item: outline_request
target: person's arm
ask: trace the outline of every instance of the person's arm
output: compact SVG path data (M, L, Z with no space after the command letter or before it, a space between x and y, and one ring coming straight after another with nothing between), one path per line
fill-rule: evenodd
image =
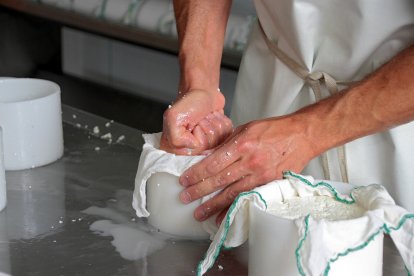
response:
M299 172L306 166L309 161L329 149L366 135L372 134L414 120L414 45L400 53L390 61L358 84L336 95L304 108L292 114L280 117L271 118L252 122L240 127L226 143L212 154L186 171L180 178L180 183L187 188L180 194L181 201L187 203L211 193L216 190L223 189L220 193L197 208L194 215L197 220L204 220L220 211L218 222L224 217L226 209L239 193L282 177L282 172L288 170Z
M232 0L173 0L180 46L179 55L180 71L181 75L177 100L170 109L166 110L164 117L164 123L162 143L162 148L168 151L180 154L184 154L190 150L197 153L205 149L201 142L195 136L193 131L199 122L209 114L215 111L223 113L225 99L219 89L220 66L223 48L225 32Z
M173 0L177 25L177 29L180 43L179 58L181 74L180 85L180 92L185 93L197 89L213 92L217 90L219 83L220 66L223 48L226 27L231 5L231 0L211 0L207 1L199 0Z
M306 108L300 112L302 116L306 116L309 122L312 127L310 135L316 138L314 143L318 145L318 153L321 153L329 149L358 138L364 136L385 130L410 121L414 120L414 45L400 53L390 61L357 85L349 89L344 93L327 99L316 105Z

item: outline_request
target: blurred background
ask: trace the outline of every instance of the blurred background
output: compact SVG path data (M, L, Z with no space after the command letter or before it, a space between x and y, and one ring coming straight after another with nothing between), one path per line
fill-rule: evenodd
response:
M177 57L178 44L173 9L171 0L1 0L0 5L0 76L29 77L48 79L58 83L62 89L62 103L111 119L146 132L160 131L162 126L162 113L176 96L179 76ZM256 19L253 4L248 0L235 0L233 6L226 33L220 87L227 99L225 111L229 113L241 56L248 39L252 23Z

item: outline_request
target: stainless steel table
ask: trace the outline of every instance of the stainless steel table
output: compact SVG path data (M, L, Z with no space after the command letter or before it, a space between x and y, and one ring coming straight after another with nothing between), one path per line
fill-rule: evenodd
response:
M16 275L157 275L195 275L195 268L208 246L208 241L180 241L167 238L148 226L144 220L136 218L131 203L135 175L142 143L140 132L92 115L64 107L64 128L65 150L64 157L50 165L33 169L21 171L7 172L8 200L7 208L0 213L0 272ZM218 262L208 275L247 275L247 270L234 250L222 253ZM92 232L90 228L97 220L117 229L112 229L113 235ZM94 126L99 126L101 135L111 133L113 137L112 143L92 135ZM121 134L127 137L120 143L114 143ZM117 247L112 244L114 237L123 244ZM88 208L88 214L80 212Z
M196 266L208 247L208 241L180 241L169 238L148 226L145 220L136 218L131 203L135 175L142 143L141 132L93 115L63 106L65 149L64 157L50 165L29 170L10 172L6 173L8 192L8 204L6 209L0 213L0 276L2 272L13 275L129 275L156 276L195 275ZM217 262L207 275L247 275L245 249L222 251ZM398 254L387 238L384 250L384 275L406 275L405 271ZM99 137L107 133L112 133L112 143ZM115 142L122 134L125 138L119 143ZM99 134L93 135L93 128L100 130Z

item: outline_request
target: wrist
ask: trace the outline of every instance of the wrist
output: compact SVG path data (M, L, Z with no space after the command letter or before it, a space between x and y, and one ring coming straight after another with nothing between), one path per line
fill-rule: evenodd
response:
M330 149L342 144L345 139L342 127L342 118L335 114L335 108L330 107L320 102L306 107L294 113L293 116L301 122L301 130L305 138L309 143L312 148L314 153L314 157L316 157Z
M217 89L218 88L209 90L203 89L191 89L185 92L179 92L179 98L187 100L190 100L194 102L201 101L205 106L209 106L209 108L212 112L217 111L222 112L224 108L225 102L225 98L223 94Z
M180 82L179 89L184 93L188 91L196 89L200 89L210 91L215 91L219 88L220 68L220 61L213 62L213 60L205 56L204 57L199 55L196 57L187 56L181 52L180 54L179 60L180 66Z
M294 113L304 121L306 135L313 145L317 156L330 149L344 144L365 135L369 134L372 126L366 125L367 113L359 111L362 109L370 110L361 106L357 106L359 102L353 94L360 88L356 87L351 90L347 90L304 108Z
M219 88L219 74L216 76L212 74L208 74L208 70L199 68L192 68L185 70L181 70L181 73L179 86L179 90L184 94L188 93L189 91L198 90L204 90L210 92L216 92Z

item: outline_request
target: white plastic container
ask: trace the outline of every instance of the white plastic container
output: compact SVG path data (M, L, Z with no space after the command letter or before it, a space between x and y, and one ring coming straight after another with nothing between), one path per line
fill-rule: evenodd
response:
M188 239L207 239L209 236L207 232L202 228L202 224L194 219L193 214L194 210L201 204L200 200L187 204L183 204L179 199L179 194L184 188L178 183L178 177L168 173L159 172L152 175L147 181L146 190L147 188L147 208L150 214L148 221L151 225L159 229L163 232Z
M61 112L60 89L58 85L50 81L38 79L26 79L17 78L13 79L0 79L0 125L3 129L4 165L6 170L18 170L32 168L45 165L55 161L63 155L63 136Z
M7 192L5 174L4 164L3 155L3 146L2 133L2 129L0 126L0 212L4 209L7 203Z
M298 271L295 254L300 238L298 235L298 230L294 220L279 217L268 212L261 210L255 205L251 203L249 211L249 276L276 275L292 276L296 275L300 275ZM383 246L383 234L380 234L363 249L342 257L331 264L331 268L329 272L329 276L343 276L347 275L360 276L378 276L382 275ZM337 190L344 193L348 193L354 186L348 184L338 183L331 183ZM347 221L335 221L339 228L346 229Z

